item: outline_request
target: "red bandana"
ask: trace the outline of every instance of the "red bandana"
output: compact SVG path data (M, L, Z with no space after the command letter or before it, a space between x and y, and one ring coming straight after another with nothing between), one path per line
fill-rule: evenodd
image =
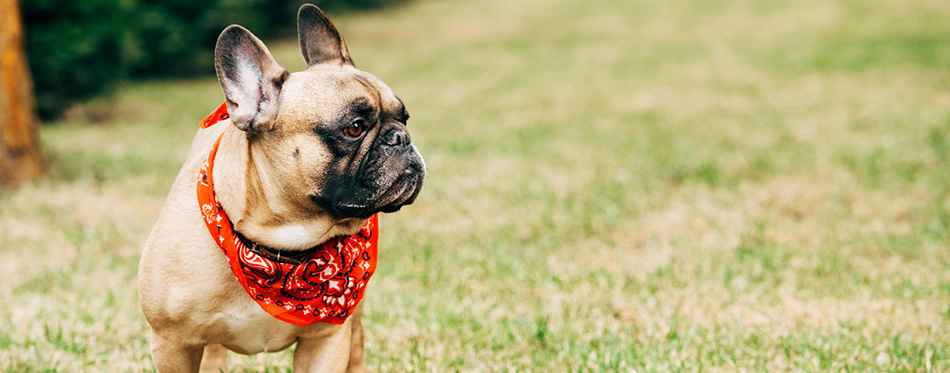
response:
M267 312L278 319L297 325L306 326L319 322L342 324L362 299L366 286L376 267L378 234L378 218L374 214L356 235L335 237L322 244L308 250L296 260L281 260L279 251L275 259L264 250L277 250L258 247L255 243L247 243L233 228L231 223L215 196L212 179L213 161L222 137L219 137L199 172L197 187L197 196L201 211L210 233L225 254L235 276L250 296ZM222 104L216 111L200 123L202 128L206 128L228 117L226 104Z

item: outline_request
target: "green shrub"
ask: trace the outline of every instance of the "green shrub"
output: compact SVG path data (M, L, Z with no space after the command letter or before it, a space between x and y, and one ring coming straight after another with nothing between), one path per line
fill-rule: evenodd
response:
M32 0L23 2L21 10L25 26L25 46L34 80L37 104L41 117L48 118L59 112L72 101L86 98L101 93L118 79L124 63L124 44L128 43L127 31L125 27L126 19L133 9L133 4L104 0L69 1L53 0Z

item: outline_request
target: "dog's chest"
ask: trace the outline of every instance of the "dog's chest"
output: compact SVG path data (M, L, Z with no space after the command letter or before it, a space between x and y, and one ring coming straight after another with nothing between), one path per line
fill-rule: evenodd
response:
M300 327L278 320L261 310L257 309L250 312L244 312L239 316L232 315L219 318L226 323L229 337L227 341L222 344L234 351L244 354L254 354L262 352L273 352L285 349L296 341Z

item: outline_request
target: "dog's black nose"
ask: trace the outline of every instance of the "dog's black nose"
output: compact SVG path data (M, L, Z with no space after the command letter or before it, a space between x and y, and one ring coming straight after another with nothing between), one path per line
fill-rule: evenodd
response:
M384 135L383 142L387 145L392 146L409 145L411 140L408 133L404 130L399 128L395 128Z

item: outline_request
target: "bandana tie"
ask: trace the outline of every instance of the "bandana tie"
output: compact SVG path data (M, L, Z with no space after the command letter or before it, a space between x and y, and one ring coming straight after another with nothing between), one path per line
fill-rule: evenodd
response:
M225 254L234 275L250 297L265 311L276 318L296 325L305 326L319 322L342 324L362 299L367 283L377 267L378 217L374 214L356 235L333 237L326 242L297 255L298 251L287 251L296 258L281 260L279 251L266 248L244 240L239 233L234 231L233 226L215 195L212 178L213 162L222 137L218 137L198 175L197 195L201 213L212 237ZM227 107L225 103L200 123L202 129L228 118ZM265 250L278 252L276 258Z

